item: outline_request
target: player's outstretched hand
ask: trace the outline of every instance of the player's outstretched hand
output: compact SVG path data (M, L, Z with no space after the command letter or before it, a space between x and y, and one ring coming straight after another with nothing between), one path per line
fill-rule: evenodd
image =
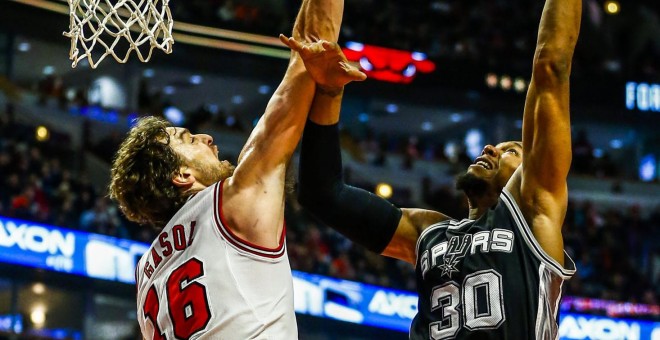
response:
M368 77L357 68L349 63L338 44L333 42L322 40L310 43L298 41L291 37L287 37L280 34L280 41L291 49L299 53L307 70L316 83L320 86L327 88L341 88L348 83L354 81L362 81Z

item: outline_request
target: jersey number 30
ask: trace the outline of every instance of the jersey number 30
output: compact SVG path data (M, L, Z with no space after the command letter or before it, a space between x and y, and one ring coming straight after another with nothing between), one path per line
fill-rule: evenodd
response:
M431 310L439 314L439 321L429 324L430 340L440 340L455 337L462 326L471 331L487 329L497 329L505 319L502 292L502 278L498 273L492 270L484 270L466 276L461 289L456 283L450 282L434 288L431 295ZM461 316L457 309L461 301L464 319L463 326L460 322Z
M194 257L177 268L172 272L167 280L166 287L168 313L172 324L175 339L189 339L191 335L205 328L211 318L211 314L207 298L206 287L198 282L192 281L204 275L203 263ZM154 327L153 340L167 340L166 336L161 330L157 323L157 318L160 307L157 292L153 284L147 294L143 310L144 316L151 321Z

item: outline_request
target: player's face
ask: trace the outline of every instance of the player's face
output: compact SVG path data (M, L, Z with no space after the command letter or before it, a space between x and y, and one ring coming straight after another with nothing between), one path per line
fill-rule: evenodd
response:
M522 145L518 142L509 141L501 143L495 146L490 145L486 145L483 150L481 155L475 159L474 163L468 167L467 173L484 180L488 182L495 187L499 189L504 188L515 171L522 162Z
M178 127L170 127L166 129L170 137L170 147L182 158L184 162L192 171L197 181L206 186L209 186L216 182L228 177L233 173L234 167L228 161L219 159L219 150L217 146L213 144L213 138L205 134L191 134L187 129Z

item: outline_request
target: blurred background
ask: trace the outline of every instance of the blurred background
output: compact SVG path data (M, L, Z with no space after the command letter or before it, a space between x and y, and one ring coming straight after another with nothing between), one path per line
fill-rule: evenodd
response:
M95 70L84 60L73 70L68 55L72 42L61 33L69 30L68 4L63 0L0 0L0 339L140 339L135 309L134 264L152 241L157 232L128 222L106 195L111 157L135 118L145 115L161 115L175 124L212 135L220 148L220 156L233 162L284 73L289 55L274 38L280 33L289 34L300 0L174 0L170 2L174 23L174 50L170 56L156 50L150 63L140 63L134 56L123 66L108 58ZM347 0L340 42L347 56L371 76L366 82L347 86L340 124L347 182L378 194L403 207L420 207L439 210L459 219L467 215L466 199L454 189L453 180L478 155L485 144L521 138L522 113L543 1L492 0ZM573 159L569 182L569 204L563 231L566 250L577 263L577 274L564 285L560 327L561 339L660 339L660 14L657 0L608 1L584 0L582 26L573 64L571 86ZM407 339L408 326L416 311L414 270L407 264L371 254L310 217L294 200L287 205L288 251L295 278L296 304L301 339Z

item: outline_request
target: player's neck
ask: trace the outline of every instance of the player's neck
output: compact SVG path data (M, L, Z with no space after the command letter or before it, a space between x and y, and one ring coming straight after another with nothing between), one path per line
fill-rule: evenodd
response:
M496 205L498 200L499 194L492 192L488 192L481 195L473 197L468 196L469 212L469 219L475 220L482 216L487 210Z
M190 197L200 192L206 188L206 186L198 182L195 182L191 187L181 193L185 196Z

